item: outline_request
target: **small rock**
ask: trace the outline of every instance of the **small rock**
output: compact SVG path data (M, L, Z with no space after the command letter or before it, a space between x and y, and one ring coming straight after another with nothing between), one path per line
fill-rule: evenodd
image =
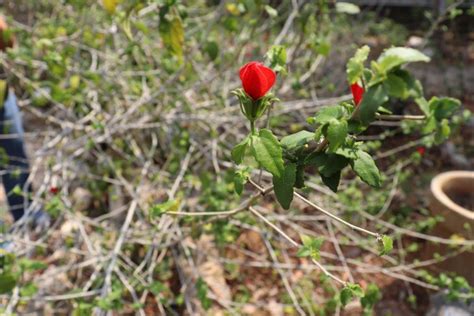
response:
M89 190L79 187L74 190L72 197L73 205L74 210L77 212L81 212L86 210L90 207L92 200L92 194Z
M418 36L410 36L408 40L407 45L414 48L419 47L423 44L424 41L423 38L422 38Z

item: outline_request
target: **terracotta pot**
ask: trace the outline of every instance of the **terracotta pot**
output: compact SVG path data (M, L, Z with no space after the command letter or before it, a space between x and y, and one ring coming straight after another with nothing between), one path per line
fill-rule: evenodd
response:
M431 181L431 202L430 209L433 216L441 215L445 220L435 227L432 234L444 238L449 238L454 235L461 236L468 240L474 239L474 211L472 208L474 204L474 171L450 171L438 175ZM436 267L447 272L455 272L463 276L472 284L474 284L474 251L468 251L444 261L437 265ZM432 256L435 252L443 255L453 250L446 245L430 243L423 253L428 256ZM466 230L466 224L470 225L472 231Z

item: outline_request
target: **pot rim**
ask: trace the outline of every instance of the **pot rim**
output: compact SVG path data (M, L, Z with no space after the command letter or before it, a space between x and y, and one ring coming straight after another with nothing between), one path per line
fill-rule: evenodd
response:
M434 197L448 209L453 211L464 217L468 218L470 220L474 220L474 210L469 210L457 204L449 198L447 194L444 192L443 187L446 183L460 178L469 179L474 181L474 171L447 171L449 172L444 172L437 175L432 179L430 188L432 193Z

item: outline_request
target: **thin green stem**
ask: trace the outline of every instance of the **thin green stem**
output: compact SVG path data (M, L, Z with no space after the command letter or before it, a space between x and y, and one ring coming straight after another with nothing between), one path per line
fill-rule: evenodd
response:
M254 120L250 120L250 125L251 133L252 135L256 135L255 122Z

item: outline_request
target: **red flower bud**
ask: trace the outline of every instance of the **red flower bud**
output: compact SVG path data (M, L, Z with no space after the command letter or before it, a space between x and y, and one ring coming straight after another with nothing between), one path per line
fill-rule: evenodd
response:
M426 149L423 147L419 147L418 146L417 151L422 157L425 153Z
M354 101L356 106L361 102L363 95L365 91L363 87L362 87L357 83L355 83L351 85L351 89Z
M50 191L49 189L50 193L51 193L55 195L59 192L59 188L54 186L50 187Z
M258 62L249 62L240 69L240 77L244 91L254 100L257 100L264 96L271 89L275 82L276 78L276 74L269 68Z

